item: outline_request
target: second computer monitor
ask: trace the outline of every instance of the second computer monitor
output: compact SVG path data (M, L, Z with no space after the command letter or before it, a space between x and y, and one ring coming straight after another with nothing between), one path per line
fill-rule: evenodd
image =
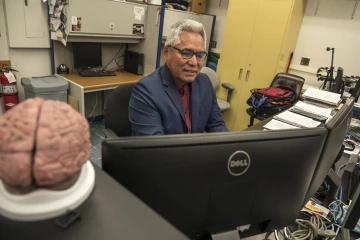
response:
M323 127L313 129L288 130L274 131L255 131L202 134L157 136L151 137L135 137L108 139L103 142L102 149L103 169L176 227L192 239L207 239L207 235L232 230L239 226L251 224L250 235L285 227L294 223L301 208L327 135L327 130Z
M73 46L73 51L74 69L84 69L101 67L102 65L102 58L101 43L91 43L75 42L71 45Z
M342 145L352 118L353 109L354 103L354 99L351 97L345 102L343 106L335 115L325 126L328 130L328 135L317 167L304 202L304 204L315 194L325 179L328 173L335 161L338 154L341 149Z
M330 82L330 86L329 91L331 92L338 93L342 95L344 90L343 83L343 79L344 69L341 67L340 66L337 70L337 75L334 81L335 82Z
M355 102L359 102L358 101L360 94L360 78L358 78L357 82L351 94L352 98L353 96L355 100Z

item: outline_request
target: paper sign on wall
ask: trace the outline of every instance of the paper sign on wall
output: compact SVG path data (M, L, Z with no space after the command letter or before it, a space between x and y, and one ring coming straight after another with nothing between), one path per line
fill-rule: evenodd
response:
M77 23L77 18L78 17L72 16L71 20L72 18L72 25L78 24Z
M137 15L137 14L140 15L144 15L145 11L144 7L139 7L135 6L134 9L134 14Z
M141 20L142 16L145 14L145 11L144 7L139 7L135 6L134 9L135 20Z
M51 32L51 39L54 40L58 40L58 38L56 34L56 32Z

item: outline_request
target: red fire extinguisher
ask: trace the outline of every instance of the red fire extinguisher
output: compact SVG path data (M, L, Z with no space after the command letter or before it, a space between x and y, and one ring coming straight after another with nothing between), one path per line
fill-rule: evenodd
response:
M14 67L10 66L6 66L4 63L0 72L0 92L3 97L4 106L5 110L6 111L10 109L19 103L18 92L16 82L16 76L11 72L16 71L18 71L12 68Z

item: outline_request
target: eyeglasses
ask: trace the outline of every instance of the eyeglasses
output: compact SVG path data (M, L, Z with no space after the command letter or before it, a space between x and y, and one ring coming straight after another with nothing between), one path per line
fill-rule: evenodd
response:
M184 59L188 59L192 58L195 53L195 55L197 60L200 61L204 61L206 59L207 55L207 53L205 51L197 52L196 53L189 49L180 49L175 47L171 47L174 49L178 51Z

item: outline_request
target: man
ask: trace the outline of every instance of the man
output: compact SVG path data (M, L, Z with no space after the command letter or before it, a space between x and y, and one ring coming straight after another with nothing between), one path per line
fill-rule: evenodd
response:
M202 24L192 20L181 20L170 27L169 35L164 46L164 56L166 64L138 82L134 87L129 106L129 116L132 126L132 135L152 135L193 133L212 132L223 132L228 131L226 127L218 106L214 90L208 76L199 72L205 63L207 55L205 51L206 45L206 36L204 28Z

